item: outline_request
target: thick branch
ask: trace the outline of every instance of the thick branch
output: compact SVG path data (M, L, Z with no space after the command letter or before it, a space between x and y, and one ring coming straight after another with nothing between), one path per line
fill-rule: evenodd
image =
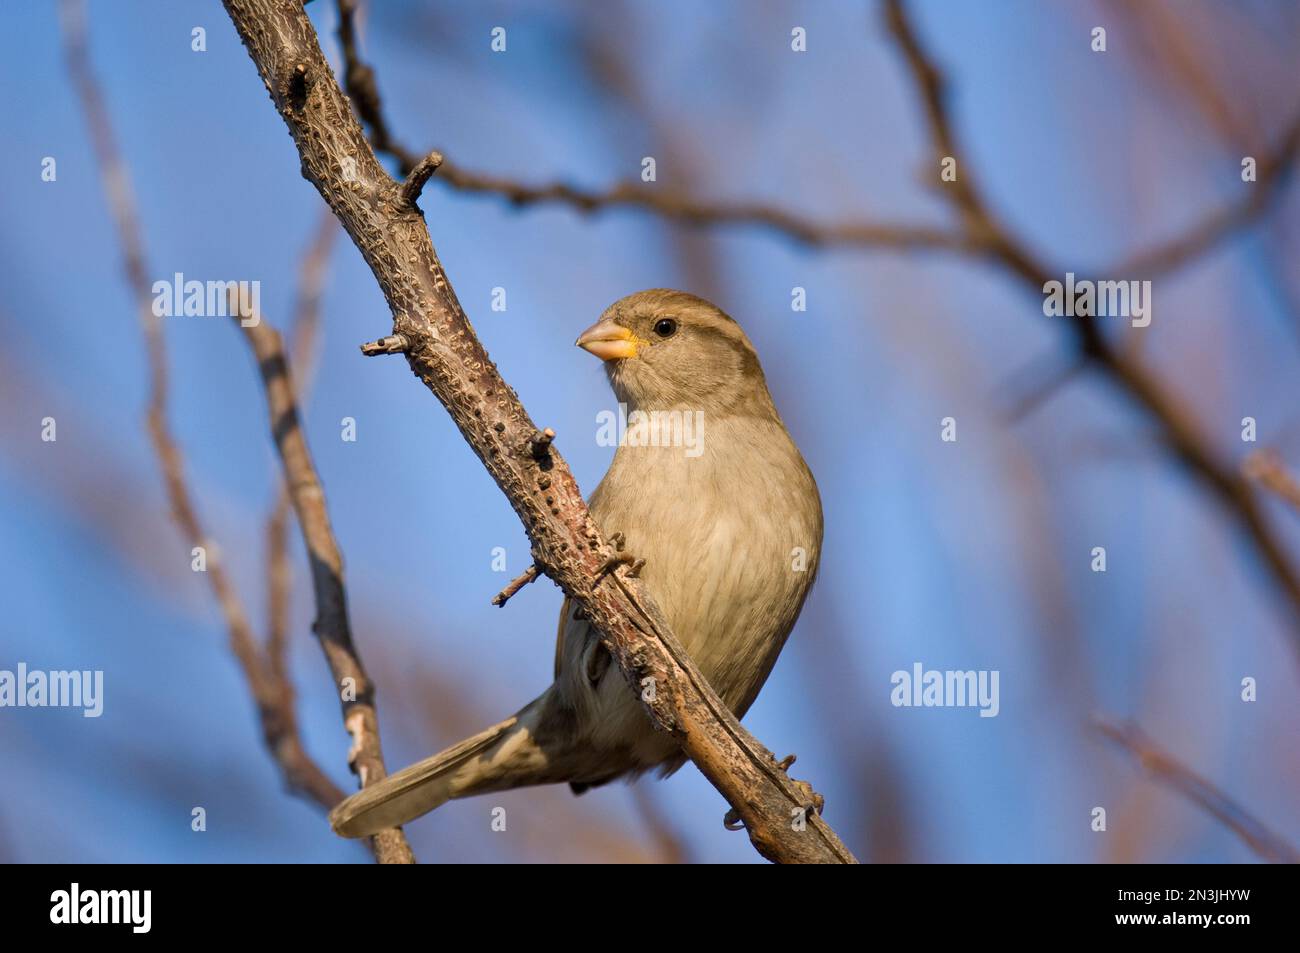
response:
M601 577L600 568L614 554L591 518L576 482L557 449L535 458L529 440L538 430L488 357L455 296L435 252L421 213L401 202L402 187L382 169L321 52L314 29L296 0L224 0L225 6L298 148L302 171L329 203L370 267L394 315L393 331L410 343L405 353L412 371L438 397L519 516L529 536L535 562L585 609L659 728L670 731L686 753L743 818L754 846L768 859L789 862L852 862L853 857L812 808L814 795L788 778L770 752L748 734L700 675L643 587L620 570ZM806 816L806 826L791 821Z
M1280 538L1264 517L1249 481L1215 451L1189 412L1139 361L1117 350L1105 339L1094 316L1077 316L1072 322L1081 356L1102 373L1151 418L1167 451L1209 488L1247 536L1298 620L1290 629L1292 647L1300 660L1300 579ZM961 214L964 226L990 249L991 258L1020 279L1033 294L1041 296L1045 284L1059 275L1031 252L996 219L974 183L968 166L959 162L958 181L946 184L948 198ZM938 156L960 156L945 94L944 79L918 39L902 0L886 0L886 22L922 97L932 147ZM1175 254L1166 253L1146 262L1146 267L1172 268L1204 244L1200 241ZM1281 177L1277 166L1288 167L1295 161L1296 137L1291 134L1281 158L1270 159L1269 182Z
M1160 749L1134 724L1097 719L1094 724L1097 731L1111 741L1130 752L1155 780L1177 792L1209 813L1231 830L1256 854L1265 861L1291 864L1300 863L1300 852L1266 827L1243 808L1209 782Z

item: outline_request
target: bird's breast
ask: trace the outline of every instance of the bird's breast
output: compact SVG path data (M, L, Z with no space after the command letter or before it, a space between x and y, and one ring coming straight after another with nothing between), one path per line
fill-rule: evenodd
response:
M592 514L606 534L624 533L628 552L646 561L641 575L681 641L715 689L739 716L751 704L791 629L816 571L822 536L822 517L816 485L781 423L742 421L714 422L705 430L701 452L694 456L677 447L619 447L609 472L592 498Z

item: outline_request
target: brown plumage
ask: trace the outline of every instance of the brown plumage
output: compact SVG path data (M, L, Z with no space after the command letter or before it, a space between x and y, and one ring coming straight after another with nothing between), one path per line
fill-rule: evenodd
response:
M622 534L626 552L645 561L640 574L677 635L711 685L739 717L748 710L775 663L817 572L823 517L815 482L775 409L754 349L736 322L705 300L679 291L659 289L637 293L614 303L576 343L605 360L612 389L627 413L628 436L590 500L591 514L606 535ZM330 814L338 833L354 838L408 821L453 798L542 783L569 782L575 791L657 767L668 774L685 760L670 737L654 729L636 697L587 622L576 617L567 599L560 615L554 682L542 695L507 720L348 798Z

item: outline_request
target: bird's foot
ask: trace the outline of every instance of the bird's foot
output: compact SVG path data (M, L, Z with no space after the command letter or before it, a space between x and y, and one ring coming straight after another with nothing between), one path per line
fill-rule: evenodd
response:
M824 809L825 799L806 781L786 776L798 793L805 818L814 814L821 815ZM744 829L745 825L738 811L732 807L724 816L723 823L726 829L734 831ZM779 771L786 772L797 758L793 753L778 761L773 758L773 762Z
M598 582L615 570L620 565L628 565L627 576L631 578L637 578L645 564L645 559L637 558L629 553L617 553L603 563L598 573Z
M809 816L814 812L819 815L823 813L825 802L824 796L814 790L809 782L797 779L791 779L792 783L803 797L803 803L805 810L805 815Z
M796 754L791 754L776 763L777 768L783 772L787 772L787 777L800 794L806 811L821 814L824 808L825 800L823 796L814 790L810 783L806 781L789 777L788 770L796 761Z
M626 552L627 539L623 532L615 532L609 536L609 541L616 553L603 563L598 575L598 581L601 580L620 565L630 566L626 574L632 578L637 578L645 563L645 559L639 559Z

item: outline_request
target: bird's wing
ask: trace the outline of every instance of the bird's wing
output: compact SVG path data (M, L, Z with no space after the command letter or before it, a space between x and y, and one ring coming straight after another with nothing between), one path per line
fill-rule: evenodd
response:
M572 600L566 596L562 605L557 627L557 641L555 653L554 676L558 681L563 657L566 629L570 619L570 615L575 607ZM598 524L602 524L609 505L605 484L609 474L607 473L588 499L588 505L593 517Z

